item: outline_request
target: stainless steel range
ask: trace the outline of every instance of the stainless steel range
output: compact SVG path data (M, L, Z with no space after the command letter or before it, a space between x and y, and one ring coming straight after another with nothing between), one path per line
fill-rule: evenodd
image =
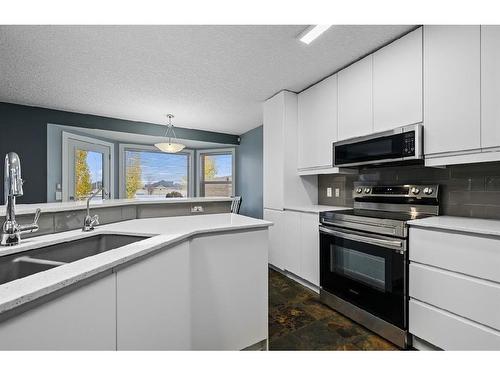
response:
M355 209L321 212L320 217L320 297L323 302L401 347L408 345L408 220L439 214L439 185L400 185L398 186L356 186L353 193Z

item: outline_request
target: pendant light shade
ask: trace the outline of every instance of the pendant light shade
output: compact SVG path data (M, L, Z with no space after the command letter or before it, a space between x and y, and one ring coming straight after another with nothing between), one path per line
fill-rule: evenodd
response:
M186 147L184 144L179 143L175 134L172 123L172 118L175 116L171 114L167 114L167 118L169 119L169 122L165 136L168 137L168 142L164 142L153 144L161 151L167 153L178 153ZM172 142L172 135L173 137L175 142Z
M185 148L185 145L178 143L158 143L154 145L156 147L163 152L170 153L175 153L179 152Z

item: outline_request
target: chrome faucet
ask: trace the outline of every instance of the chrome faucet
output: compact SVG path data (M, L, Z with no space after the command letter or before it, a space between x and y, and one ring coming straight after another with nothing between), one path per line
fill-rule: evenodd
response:
M90 201L98 194L102 191L105 197L108 194L105 188L101 187L87 198L87 212L86 217L85 217L83 226L82 231L86 232L94 230L94 225L99 225L99 217L98 215L90 216Z
M23 196L23 184L24 182L21 177L21 168L19 156L15 152L10 152L5 156L4 179L4 195L6 207L6 218L0 234L0 246L11 246L19 244L21 239L21 233L30 233L38 231L39 227L37 223L41 213L41 209L37 209L35 215L33 223L21 225L16 222L15 217L15 209L16 197Z

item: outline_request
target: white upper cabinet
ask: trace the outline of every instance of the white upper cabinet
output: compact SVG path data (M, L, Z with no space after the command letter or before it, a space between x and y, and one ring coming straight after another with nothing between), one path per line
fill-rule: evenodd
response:
M500 26L481 26L481 113L482 117L481 122L481 145L483 148L494 147L500 147Z
M373 126L375 132L392 129L401 126L422 122L422 28L419 28L376 52L373 56Z
M338 73L338 140L369 134L373 132L372 78L373 59L373 55L370 55L344 69Z
M269 208L281 209L284 203L283 198L283 187L284 143L284 96L279 94L266 101L263 108L263 161L264 207Z
M264 208L282 210L288 205L317 204L317 176L300 177L297 173L298 161L298 120L297 111L298 103L297 94L286 91L282 91L266 101L263 107L263 139L263 181Z
M480 149L481 145L480 100L480 26L424 26L424 138L424 151L426 155Z
M299 143L298 148L298 169L327 168L332 167L332 144L337 138L337 74L327 78L304 91L298 95L298 123L299 135L298 139Z

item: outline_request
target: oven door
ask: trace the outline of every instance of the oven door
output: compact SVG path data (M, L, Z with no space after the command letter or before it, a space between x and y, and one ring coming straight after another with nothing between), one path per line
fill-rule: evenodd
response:
M332 227L320 226L320 286L325 290L344 300L353 304L374 315L403 329L407 329L406 306L407 291L406 280L406 239L400 239Z

